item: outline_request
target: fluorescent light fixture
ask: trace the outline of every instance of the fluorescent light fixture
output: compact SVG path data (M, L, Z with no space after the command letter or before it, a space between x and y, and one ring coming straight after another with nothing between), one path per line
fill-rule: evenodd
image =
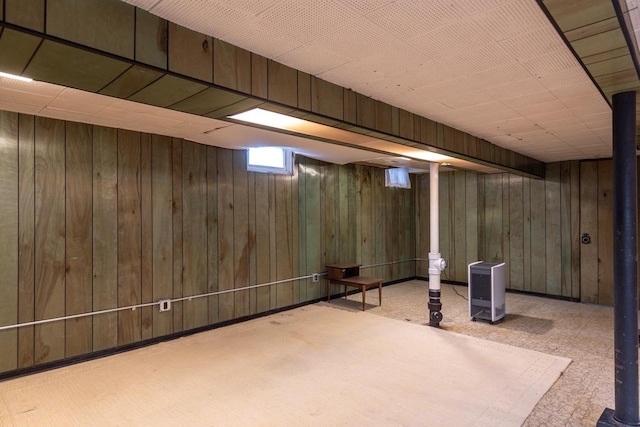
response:
M282 114L269 111L258 108L234 115L228 117L237 120L261 125L283 129L288 129L305 123L305 121L300 119Z
M451 157L432 152L428 151L421 150L417 150L410 153L406 153L405 155L411 157L432 162L440 162L449 160L453 159Z
M2 72L0 72L0 77L8 78L23 81L27 82L31 82L34 80L33 79L16 75L8 73Z

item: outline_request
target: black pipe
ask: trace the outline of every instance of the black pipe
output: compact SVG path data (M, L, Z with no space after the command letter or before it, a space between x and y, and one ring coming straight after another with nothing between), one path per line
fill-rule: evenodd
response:
M633 91L614 94L613 99L613 188L614 219L613 221L614 243L613 265L614 269L614 335L615 357L615 409L613 415L614 420L625 425L640 425L638 377L638 313L637 270L637 170L636 147L636 93Z

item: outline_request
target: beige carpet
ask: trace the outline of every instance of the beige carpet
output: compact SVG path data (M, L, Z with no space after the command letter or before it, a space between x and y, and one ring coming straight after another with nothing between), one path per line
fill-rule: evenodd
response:
M350 311L323 304L317 304L138 350L60 369L0 383L0 426L176 425L181 426L368 426L381 425L424 426L520 426L534 406L570 363L568 359L361 312Z

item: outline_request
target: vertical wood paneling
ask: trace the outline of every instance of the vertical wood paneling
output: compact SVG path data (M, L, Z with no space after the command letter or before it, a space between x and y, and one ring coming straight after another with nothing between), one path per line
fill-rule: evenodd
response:
M233 151L220 149L218 153L218 253L219 260L218 271L218 288L220 291L234 289L234 221L233 178ZM223 321L232 319L234 314L234 297L233 293L227 293L219 296L219 321Z
M565 161L560 163L560 212L561 254L560 258L561 264L561 295L570 297L572 294L572 257L571 224L572 220L571 215L571 161Z
M561 282L561 228L560 205L560 163L547 163L545 184L546 230L545 248L546 260L546 293L553 295L562 295Z
M532 238L531 233L531 183L532 179L528 178L523 178L523 270L523 290L527 291L531 291L531 263L532 259L531 250L531 242Z
M213 42L212 37L202 34L179 25L169 22L168 41L168 60L169 70L184 75L208 82L213 82L213 55L212 50Z
M587 161L580 163L580 235L587 234L591 237L591 244L582 244L580 248L580 298L582 302L589 303L598 303L598 268L599 264L598 253L599 240L598 213L598 161Z
M387 261L384 250L386 241L385 228L385 209L387 194L384 185L384 171L380 169L372 169L372 188L374 208L374 215L373 219L374 227L375 264L380 264ZM386 270L385 267L375 267L375 277L385 279Z
M450 174L454 180L453 186L454 196L454 201L452 216L452 232L453 236L452 249L452 262L455 266L454 270L455 274L452 278L457 281L466 281L466 258L467 236L469 232L466 228L466 214L467 210L466 201L466 180L465 178L466 172L462 171L457 171Z
M306 201L307 197L306 190L307 171L306 170L308 159L304 157L298 157L296 160L296 167L298 171L298 205L297 209L298 213L298 220L299 258L298 263L300 275L308 275L310 273L307 267L307 236L306 223L307 219L306 212ZM309 300L308 294L310 293L311 287L314 283L308 279L301 282L300 295L300 301L305 301Z
M173 137L171 144L172 144L172 197L173 201L172 210L173 214L172 218L173 232L173 281L172 292L173 298L181 298L183 295L183 204L182 187L182 140ZM173 303L171 310L173 317L173 328L174 332L179 332L183 330L183 301Z
M217 292L219 289L218 263L219 259L218 242L218 227L219 223L218 216L218 149L214 147L207 147L206 156L207 154L207 262L207 284L208 292ZM219 321L219 296L215 295L208 297L209 310L208 319L210 325Z
M153 235L152 240L153 255L152 260L153 294L154 301L173 298L173 232L172 163L172 149L171 138L154 136L152 142L152 224ZM171 311L161 312L153 308L153 337L165 335L173 332L173 319Z
M63 316L65 308L65 175L64 167L65 155L65 126L63 121L36 117L35 164L36 249L35 260L36 273L35 294L35 319L39 320ZM35 326L35 363L47 362L63 358L65 349L65 322L54 322Z
M300 253L299 234L299 213L298 209L299 203L298 184L298 173L297 160L294 163L293 173L291 177L291 236L291 249L292 277L299 277L301 274L299 266ZM292 281L293 293L292 299L294 303L301 301L301 286L305 286L304 281Z
M306 159L305 170L305 196L306 202L304 224L305 222L306 244L306 263L308 274L317 273L324 271L323 258L323 244L321 224L321 211L323 207L320 202L321 193L320 182L320 166L318 161L310 159ZM311 283L308 290L308 299L314 299L322 296L324 288L322 281Z
M152 227L152 160L152 151L151 147L152 139L151 135L146 133L141 135L141 158L140 165L141 175L140 179L141 185L141 207L140 211L141 215L141 301L144 303L150 303L153 299L152 267L153 245L152 236L153 232ZM153 337L153 307L143 307L141 310L141 339L148 339Z
M541 293L546 293L546 233L545 185L545 181L540 179L533 179L530 181L531 203L531 212L530 216L531 220L531 291Z
M398 218L397 213L399 209L399 192L403 190L396 188L387 188L385 192L385 201L383 213L384 217L384 228L385 238L384 257L382 262L392 262L398 260L399 245L398 236ZM398 265L396 263L385 266L385 281L395 280L397 277Z
M451 253L452 239L451 214L454 203L454 196L451 190L451 186L453 179L450 173L443 173L439 175L439 226L440 248L440 252L443 259L447 260L448 266L444 272L444 278L448 280L455 280L455 265L452 261Z
M508 267L510 288L519 290L523 290L524 286L524 253L523 248L524 244L523 195L523 178L515 175L511 175L509 181L509 260Z
M141 224L140 207L141 203L140 186L140 136L138 132L119 130L118 135L118 307L141 304ZM118 313L118 345L127 344L141 340L141 317L140 310L123 310Z
M206 146L183 140L182 149L183 217L183 295L187 296L203 294L207 292L207 254L204 250L207 246L207 203ZM208 301L206 297L183 301L183 326L185 330L206 325L208 321Z
M571 231L570 235L571 243L571 273L572 277L571 292L571 298L580 299L580 209L580 163L577 161L571 161L571 185L570 189L571 207L570 217L571 221Z
M270 258L269 195L269 176L266 174L256 174L255 179L256 231L256 279L259 284L268 283L270 280ZM258 313L269 310L270 306L270 286L265 286L257 289L256 294L256 309Z
M465 197L466 205L465 213L466 231L466 255L465 263L462 274L459 275L461 281L467 282L467 268L468 264L479 260L478 253L478 184L478 175L474 173L466 173Z
M268 178L268 202L269 234L269 282L277 281L277 262L276 241L277 237L276 228L276 182L274 174L269 174ZM277 304L277 285L270 285L269 290L269 308L272 309L276 308Z
M503 254L502 235L503 230L502 189L502 174L491 175L485 176L485 261L490 262L504 262Z
M485 187L486 177L483 175L478 175L478 211L477 215L478 227L478 260L487 260L485 240L486 236L486 200Z
M257 284L256 275L256 217L255 178L256 172L250 172L247 174L248 206L248 222L249 256L249 271L248 275L249 285L252 286ZM257 314L257 291L256 288L249 290L249 314Z
M18 113L0 112L0 201L0 254L0 268L2 272L0 276L0 326L11 325L18 323L18 211L19 205L18 199L19 181L18 168L19 150L18 127ZM0 331L0 343L2 347L0 354L0 371L12 370L18 368L18 333L16 329Z
M18 299L18 323L34 321L34 304L35 270L34 257L35 253L34 204L34 163L35 117L28 115L19 115L19 128L18 139L19 147L18 170L19 174L18 189L19 204L18 211L19 215L18 222L18 286L19 290ZM34 365L34 326L18 328L18 369ZM10 340L12 334L8 334ZM0 342L5 342L1 338Z
M97 311L102 310L116 308L118 304L117 286L118 282L117 272L118 267L117 256L118 241L117 202L118 157L117 150L117 130L103 127L94 127L93 134L93 310ZM93 321L93 350L96 351L117 346L118 313L107 313L94 316Z
M234 237L233 255L234 265L234 288L239 288L248 286L249 282L249 254L252 249L253 242L249 239L248 218L248 188L246 162L246 155L244 151L239 150L233 152L233 203L234 207L233 211ZM234 293L234 318L250 315L249 301L249 291L239 291Z
M613 181L612 160L598 162L598 195L597 206L598 236L597 240L598 250L598 303L610 305L613 303L613 264L612 260L613 250Z
M67 315L87 313L92 311L92 200L92 126L73 122L66 122L66 129L66 282L65 309ZM65 358L86 353L92 351L92 317L87 317L66 320Z
M280 280L287 279L292 277L293 264L292 253L292 217L291 194L291 178L287 175L275 175L275 182L276 224L276 258L277 262L276 273L276 280ZM276 307L278 308L293 304L293 282L286 282L277 285L277 296Z
M502 217L503 225L502 231L503 257L501 262L506 262L505 285L508 290L511 287L510 282L510 270L512 262L521 262L521 260L511 260L510 255L510 239L509 237L511 233L510 226L510 213L509 209L510 205L509 201L510 199L510 188L509 184L510 174L502 174L502 207L503 213Z

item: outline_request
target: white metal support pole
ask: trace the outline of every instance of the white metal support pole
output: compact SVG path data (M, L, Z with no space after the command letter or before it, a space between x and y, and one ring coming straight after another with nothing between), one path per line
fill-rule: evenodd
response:
M441 311L442 304L440 300L441 294L440 278L442 270L446 267L446 262L441 256L439 249L439 163L430 163L430 251L428 256L429 260L429 301L428 306L430 314L429 326L438 327L443 317Z

